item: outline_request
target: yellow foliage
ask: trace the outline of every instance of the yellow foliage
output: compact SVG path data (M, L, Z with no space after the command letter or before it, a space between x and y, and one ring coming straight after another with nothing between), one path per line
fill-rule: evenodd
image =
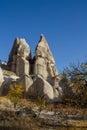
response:
M44 96L40 97L38 97L38 105L43 108L47 107L46 106L46 97Z
M24 91L23 86L20 85L15 83L12 83L9 88L9 91L7 97L10 99L12 99L10 100L16 104L22 97L23 99Z

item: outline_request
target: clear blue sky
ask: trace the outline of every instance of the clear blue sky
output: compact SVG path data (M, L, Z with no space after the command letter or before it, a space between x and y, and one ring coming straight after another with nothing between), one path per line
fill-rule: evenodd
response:
M87 0L0 0L0 59L2 60L6 60L7 62L8 56L8 55L12 46L15 37L23 38L24 37L29 44L32 52L33 53L38 42L40 34L43 33L46 38L48 42L55 59L57 68L60 72L72 62L76 63L79 61L83 61L87 59Z

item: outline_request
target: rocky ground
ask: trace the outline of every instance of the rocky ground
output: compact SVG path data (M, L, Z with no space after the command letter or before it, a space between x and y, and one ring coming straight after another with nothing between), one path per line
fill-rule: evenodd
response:
M54 127L61 126L68 126L81 127L87 128L87 110L85 109L78 109L64 106L60 104L55 107L52 105L51 104L46 106L47 107L40 106L38 103L30 101L22 100L14 108L14 104L8 99L5 98L3 99L4 98L0 99L0 126L13 127L17 127L21 129L22 128L30 128L34 130L34 128L38 130L40 127L45 126L50 126Z

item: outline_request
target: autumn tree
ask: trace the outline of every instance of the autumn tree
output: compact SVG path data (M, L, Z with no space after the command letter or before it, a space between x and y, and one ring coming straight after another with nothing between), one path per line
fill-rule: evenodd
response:
M87 106L87 62L83 62L85 63L78 63L77 65L73 64L72 63L69 67L65 68L63 74L65 74L67 78L71 80L71 81L74 85L74 88L76 92L76 98L77 96L76 100L77 104L81 106Z
M22 85L14 83L12 83L9 88L9 91L7 96L10 100L11 98L11 100L14 104L15 107L18 101L19 102L22 97L23 99L24 94L24 90Z

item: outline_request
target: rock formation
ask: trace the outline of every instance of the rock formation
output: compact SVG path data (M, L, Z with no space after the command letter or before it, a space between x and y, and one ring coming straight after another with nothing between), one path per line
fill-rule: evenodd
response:
M20 81L23 86L25 90L26 91L27 91L29 87L32 83L32 81L29 75L30 73L30 64L29 60L31 60L31 54L29 45L26 43L25 39L20 38L22 39L20 39L16 38L13 45L12 49L10 53L8 63L7 65L9 70L15 72L13 73L17 73L15 74L20 77L18 81L15 82L20 83Z
M56 75L56 76L49 79L48 81L51 85L53 88L54 93L54 97L55 101L60 101L63 94L63 91L61 87L60 88L60 83L61 79L59 75Z
M37 74L35 75L39 74L40 75L45 79L51 78L57 75L58 75L57 70L55 66L55 62L52 54L49 48L48 44L43 35L41 35L40 38L39 42L36 48L34 60L34 74Z
M29 58L30 60L31 55L29 46L26 42L25 39L20 39L16 38L13 45L12 49L10 53L8 63L8 67L11 71L15 72L18 76L23 76L21 75L25 74L29 75L30 69Z
M46 101L53 100L54 98L54 92L52 87L42 76L38 75L35 77L34 83L29 87L28 95L34 97L35 99L40 98L41 98L45 97L46 99Z
M25 74L29 75L30 73L36 75L41 75L44 79L48 79L53 77L57 75L58 74L57 70L55 66L55 62L52 54L49 48L48 44L43 35L42 36L41 34L40 39L35 51L35 55L33 59L31 59L31 55L29 46L26 42L25 39L15 39L12 49L10 53L8 63L8 67L11 71L15 72L18 76L23 76L21 75ZM29 70L32 68L33 71Z
M43 98L44 97L47 102L51 102L49 101L54 102L56 102L61 100L62 92L61 88L59 88L61 87L57 85L56 87L53 86L41 76L39 75L38 75L34 77L33 80L34 81L30 87L29 86L28 92L28 96L31 96L35 98L36 100L39 96L39 98Z
M8 75L8 74L4 75L3 74L4 80L0 93L0 94L5 96L6 95L8 94L9 88L13 81L14 82L18 82L16 81L20 78L18 76L11 74ZM9 72L8 71L8 73L9 73Z
M4 80L3 75L2 69L0 67L0 88Z
M13 45L12 49L10 53L7 65L8 70L9 70L15 73L19 78L18 79L14 81L18 84L22 84L22 85L24 88L25 92L28 96L32 96L36 98L45 96L47 101L59 101L62 95L62 90L60 86L59 85L58 73L56 68L54 59L49 47L49 46L46 40L42 34L41 36L35 51L35 55L33 59L31 58L31 54L29 45L26 43L25 39L20 39L16 38ZM5 76L5 80L4 84L10 84L13 82L14 78L11 80L9 76L9 78ZM7 83L7 79L8 79L8 83ZM9 88L8 86L7 88Z
M21 76L17 82L17 84L19 84L23 86L25 91L26 92L27 92L29 88L33 83L33 81L30 75L27 75L25 74Z

